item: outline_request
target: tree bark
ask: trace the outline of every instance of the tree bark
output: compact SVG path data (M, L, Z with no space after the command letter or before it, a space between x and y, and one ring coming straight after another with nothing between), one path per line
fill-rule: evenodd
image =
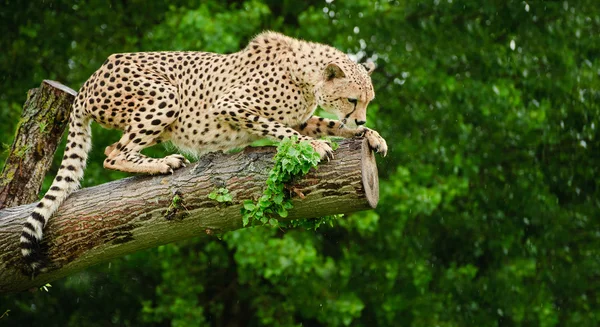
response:
M44 243L48 245L49 271L32 279L20 272L24 266L19 249L19 237L27 214L33 210L35 204L31 204L0 210L0 292L12 292L26 290L66 276L104 261L140 250L200 235L208 236L242 228L241 208L243 200L260 198L276 150L272 147L249 148L242 152L228 155L212 153L201 158L198 162L167 176L137 176L73 192L46 225ZM365 139L343 140L332 161L323 163L290 186L294 207L286 219L311 218L334 214L347 213L374 208L378 200L378 175L374 157ZM226 187L234 200L230 203L220 203L207 197L211 192L220 187Z
M58 144L67 125L73 102L77 92L57 82L44 80L40 87L29 91L23 110L21 121L18 126L14 140L0 177L0 209L30 203L36 200L44 178L50 166Z

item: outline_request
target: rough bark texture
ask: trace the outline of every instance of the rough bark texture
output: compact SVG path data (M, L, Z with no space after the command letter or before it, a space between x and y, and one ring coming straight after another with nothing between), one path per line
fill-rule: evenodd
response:
M140 250L200 235L214 235L241 228L243 223L240 212L242 200L258 198L262 193L275 150L272 146L248 149L235 155L209 154L187 168L176 171L174 175L153 177L138 176L84 189L72 194L46 226L44 241L48 246L48 256L52 265L49 272L32 279L22 274L23 264L19 249L19 237L24 220L35 204L0 210L0 293L26 290L74 273L87 267L104 261ZM292 192L294 208L290 210L288 219L310 218L369 209L375 206L378 200L378 176L375 161L366 141L360 139L344 140L335 154L336 159L321 164L293 185L296 192ZM226 187L233 198L233 203L221 203L208 199L208 194L219 187ZM184 199L175 205L174 196ZM305 197L300 199L300 191Z
M67 125L69 116L76 93L75 91L57 82L45 80L40 87L29 91L23 110L21 121L17 129L15 138L0 177L0 208L11 207L32 202L36 200L44 178L51 164L56 148Z

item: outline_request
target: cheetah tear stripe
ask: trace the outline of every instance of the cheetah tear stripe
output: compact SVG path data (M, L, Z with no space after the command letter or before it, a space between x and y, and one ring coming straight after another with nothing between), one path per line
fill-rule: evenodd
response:
M77 116L75 109L71 115L71 120L67 142L62 162L57 174L49 190L37 205L33 212L29 215L24 225L20 240L20 244L22 255L34 274L38 272L43 272L46 264L46 261L40 245L43 238L43 228L47 224L49 219L71 192L77 189L85 168L87 156L91 146L90 119Z

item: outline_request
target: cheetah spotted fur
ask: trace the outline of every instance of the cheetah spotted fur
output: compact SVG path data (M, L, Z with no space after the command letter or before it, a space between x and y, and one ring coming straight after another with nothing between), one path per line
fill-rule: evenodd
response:
M294 136L301 140L309 141L322 158L332 158L332 150L328 142L316 138L328 135L345 137L364 136L372 148L385 155L387 151L386 141L376 132L365 127L367 105L375 97L370 74L374 68L373 64L357 64L341 51L326 45L298 40L275 32L264 32L253 39L246 48L239 52L226 55L202 52L155 52L114 54L84 83L75 100L70 120L68 139L61 165L51 187L27 219L20 239L22 254L33 272L44 270L45 264L40 248L44 225L70 193L79 187L91 145L90 126L92 119L105 127L123 130L123 134L119 141L106 148L105 168L137 173L164 174L186 165L188 161L182 155L170 155L163 158L150 158L139 153L142 149L164 141L170 141L181 150L197 156L210 151L223 151L243 147L260 138L276 140ZM312 116L317 106L337 116L339 121Z

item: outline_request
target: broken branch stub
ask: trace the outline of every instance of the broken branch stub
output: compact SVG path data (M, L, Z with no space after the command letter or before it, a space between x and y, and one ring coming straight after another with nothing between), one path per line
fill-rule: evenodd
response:
M48 80L44 80L39 88L29 90L13 143L3 169L0 175L0 208L11 207L32 202L36 200L44 178L51 165L52 160L63 133L68 123L69 116L72 109L72 104L77 93L68 87L58 82Z

